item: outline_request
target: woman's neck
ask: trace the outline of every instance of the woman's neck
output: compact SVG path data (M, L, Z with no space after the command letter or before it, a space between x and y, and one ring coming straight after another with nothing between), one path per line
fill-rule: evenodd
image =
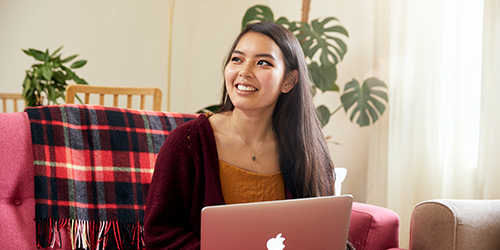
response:
M272 131L273 127L272 122L272 113L268 114L260 113L255 113L245 112L235 108L229 116L229 121L235 132L239 134L246 143L253 149L257 147L265 140L270 138L274 138Z

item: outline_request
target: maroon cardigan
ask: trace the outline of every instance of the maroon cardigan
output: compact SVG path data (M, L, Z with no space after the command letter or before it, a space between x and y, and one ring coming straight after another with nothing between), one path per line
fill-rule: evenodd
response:
M196 119L184 124L173 130L164 143L158 155L152 180L148 195L145 216L144 237L147 250L160 249L200 249L200 235L201 209L206 206L225 204L220 183L218 156L214 134L207 116L201 115ZM286 192L287 199L292 198L291 192Z

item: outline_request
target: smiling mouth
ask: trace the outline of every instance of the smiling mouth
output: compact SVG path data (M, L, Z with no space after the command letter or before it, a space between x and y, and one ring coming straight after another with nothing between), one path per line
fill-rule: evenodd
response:
M245 86L245 85L238 84L237 86L236 84L236 87L238 90L252 92L257 91L257 89L253 87L249 86Z

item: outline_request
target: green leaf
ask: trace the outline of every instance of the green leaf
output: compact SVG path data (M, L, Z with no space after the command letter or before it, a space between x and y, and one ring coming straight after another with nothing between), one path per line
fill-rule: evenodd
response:
M330 111L326 106L322 105L316 108L316 113L321 124L322 129L329 121L331 116Z
M62 65L61 64L61 69L63 69L66 73L66 79L69 80L73 80L75 77L76 76L74 72L68 68Z
M262 5L257 5L250 7L246 12L243 18L242 23L242 30L244 30L247 24L252 23L256 21L265 21L274 22L274 15L270 8L266 6Z
M296 36L299 41L301 41L301 47L306 57L311 58L313 57L316 52L319 48L319 47L310 47L313 45L314 41L315 40L309 39L308 40L308 35L305 33L300 33L296 35Z
M327 32L334 32L342 34L346 36L347 37L349 36L347 31L344 27L340 26L335 26L327 28L324 30ZM334 20L338 21L339 20L335 18Z
M25 97L26 105L27 107L31 107L35 106L36 102L36 97L33 92L28 93Z
M347 46L337 35L341 35L347 36L347 31L342 27L338 25L332 26L327 26L332 22L339 20L333 17L330 17L323 20L316 19L312 21L310 25L306 23L300 23L300 33L296 35L298 40L301 41L302 48L307 57L311 59L319 52L320 53L319 57L322 64L326 64L330 63L335 64L339 62L339 58L342 59L347 51Z
M387 87L385 83L378 79L374 77L370 78L365 81L366 86L368 86L371 90L371 94L376 95L381 98L388 102L388 96L386 91L384 91L373 89L374 88L379 87L387 89Z
M54 86L57 90L65 90L68 84L66 82L62 83L56 82L55 81Z
M33 56L29 50L22 50L24 53L30 56Z
M78 55L74 55L70 56L66 58L61 61L61 64L68 62L76 58Z
M58 68L59 66L56 67L55 65L60 65L61 63L61 59L59 54L57 57L52 57L49 59L49 63L50 62L52 63L54 68Z
M42 65L43 67L43 64L33 64L32 67L33 69L37 70L41 68Z
M31 80L31 76L30 76L28 71L26 71L26 75L23 83L23 97L27 98L26 97L26 96L29 90L32 89Z
M41 65L32 65L34 69L33 72L33 78L41 79L43 78L42 69L41 69L43 65L44 64L39 64Z
M86 64L87 62L87 60L79 60L81 61L77 61L73 63L70 67L70 68L75 69L80 68Z
M66 76L60 71L55 71L52 76L56 83L60 83L61 84L66 85Z
M40 61L46 61L47 57L46 59L46 54L41 51L34 49L29 49L30 54L37 60Z
M45 88L43 83L41 83L39 78L35 78L35 76L32 80L33 86L34 84L35 90L37 90L39 92L43 91L44 89Z
M45 58L45 62L48 62L50 58L49 53L48 47L45 52L45 56L44 54Z
M327 36L332 39L336 42L339 47L334 47L334 48L339 56L340 56L341 61L342 60L344 56L347 52L347 45L340 39L333 37Z
M276 22L276 23L281 25L288 29L289 30L293 33L295 34L296 32L299 28L299 26L297 22L291 22L285 17L280 17Z
M88 85L88 83L83 79L82 79L72 72L71 70L67 69L66 71L68 75L67 76L67 80L68 79L71 79L75 81L77 84L81 84ZM70 78L68 78L68 77L72 77Z
M360 87L359 82L354 79L346 84L344 90L344 94L342 94L341 99L346 114L352 107L350 118L352 122L357 114L358 116L357 122L360 127L367 126L377 121L380 113L381 116L385 110L385 104L380 101L381 99L388 103L387 90L385 83L376 78L370 78L365 80L362 87Z
M53 57L64 47L62 46L60 47L49 56L52 57Z
M53 85L47 85L48 95L48 99L54 103L54 104L58 104L57 100L58 96L55 90Z
M309 70L313 80L315 86L323 92L330 91L339 91L339 87L336 84L337 76L337 72L336 65L334 64L323 65L319 66L316 62L312 62L309 66Z
M56 60L52 63L52 68L55 69L56 69L60 68L61 64L60 65L60 61Z
M27 107L37 106L37 101L38 99L36 93L40 93L35 91L35 85L33 84L29 84L33 82L32 80L33 80L29 74L27 74L27 78L29 79L30 83L26 83L26 87L23 92L23 96Z
M51 64L49 63L45 63L47 64L42 65L41 70L43 76L47 81L51 81L52 75L53 75L52 68Z
M75 82L78 84L88 85L88 84L84 79L78 78L74 80L76 81Z

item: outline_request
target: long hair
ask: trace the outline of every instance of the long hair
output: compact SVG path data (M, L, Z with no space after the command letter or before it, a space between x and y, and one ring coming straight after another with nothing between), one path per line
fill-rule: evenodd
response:
M334 178L333 165L312 100L311 91L312 83L302 49L298 40L290 31L280 25L270 22L258 22L260 23L249 24L238 36L229 52L224 64L224 69L230 61L232 53L243 35L249 32L256 32L271 38L279 47L284 55L285 65L285 77L294 70L298 70L298 83L287 93L280 93L272 118L273 126L278 143L279 163L286 187L294 197L299 198L333 195L334 191ZM226 85L224 79L223 93L219 112L232 111L234 106L227 92Z

